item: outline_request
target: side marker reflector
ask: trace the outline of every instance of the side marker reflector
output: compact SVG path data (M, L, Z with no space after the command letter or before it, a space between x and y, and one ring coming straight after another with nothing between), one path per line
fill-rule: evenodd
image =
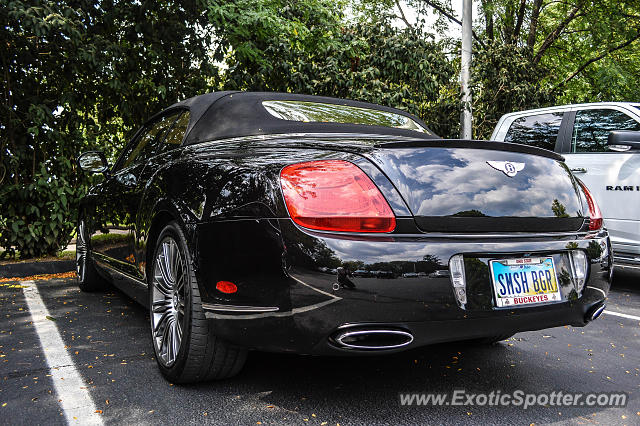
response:
M237 292L237 287L234 283L226 281L218 281L216 285L216 289L221 292L227 294L231 294Z

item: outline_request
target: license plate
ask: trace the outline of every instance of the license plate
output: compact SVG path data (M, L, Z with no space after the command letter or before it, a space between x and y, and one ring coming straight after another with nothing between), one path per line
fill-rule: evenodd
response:
M524 258L493 260L489 261L497 307L509 307L545 303L556 302L561 300L554 263L552 257L541 257L537 258Z

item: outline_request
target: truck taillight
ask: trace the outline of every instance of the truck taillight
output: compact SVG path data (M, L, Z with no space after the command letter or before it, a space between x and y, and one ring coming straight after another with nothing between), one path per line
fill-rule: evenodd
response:
M578 181L585 195L588 207L590 220L589 223L589 230L599 230L603 225L603 219L602 214L597 203L590 192L586 186L583 182L578 180Z
M323 160L295 164L284 167L279 175L286 205L292 220L299 225L310 229L349 232L370 232L383 233L393 231L397 223L393 212L383 195L367 175L359 168L350 162L339 160Z

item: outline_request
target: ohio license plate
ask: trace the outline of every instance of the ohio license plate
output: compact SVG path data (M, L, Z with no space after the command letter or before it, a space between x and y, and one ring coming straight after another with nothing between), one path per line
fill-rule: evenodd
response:
M561 297L554 264L552 257L541 257L537 258L522 258L493 260L489 261L497 307L509 307L561 301Z

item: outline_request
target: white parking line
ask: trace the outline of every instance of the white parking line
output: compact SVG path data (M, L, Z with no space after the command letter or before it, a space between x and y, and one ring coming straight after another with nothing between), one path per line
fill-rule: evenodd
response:
M638 316L631 315L622 313L620 313L604 309L606 310L602 312L605 314L616 316L633 320L640 321L640 317Z
M102 419L98 413L87 388L66 349L63 341L54 322L46 317L51 318L34 281L23 281L22 285L27 286L23 290L35 330L39 338L57 395L68 424L76 423L80 424L103 425Z

